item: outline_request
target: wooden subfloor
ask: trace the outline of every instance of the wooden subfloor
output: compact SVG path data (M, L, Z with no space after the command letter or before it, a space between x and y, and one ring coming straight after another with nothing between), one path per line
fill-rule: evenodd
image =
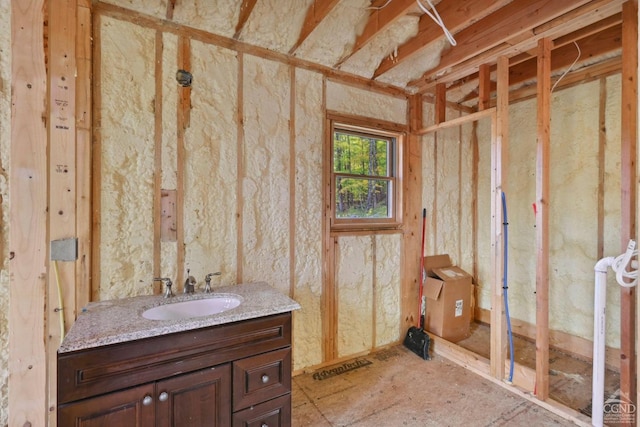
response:
M550 352L549 361L550 372L549 381L549 394L550 398L570 408L591 416L592 371L592 362L576 358L552 348ZM471 329L471 336L457 344L485 358L489 358L490 348L490 329L488 325L479 323L473 323ZM514 335L514 353L516 362L535 370L535 342ZM605 370L605 398L616 395L619 390L620 379L619 373L611 370Z
M295 377L293 383L292 426L373 426L380 427L413 426L417 427L436 426L549 426L573 425L570 422L436 354L432 354L432 360L425 361L401 345L366 356Z

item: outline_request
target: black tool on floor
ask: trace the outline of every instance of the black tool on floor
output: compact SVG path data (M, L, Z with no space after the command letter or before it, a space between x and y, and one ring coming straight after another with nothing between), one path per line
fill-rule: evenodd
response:
M422 238L420 254L419 305L418 316L418 326L413 326L408 329L403 345L426 361L430 359L429 353L430 341L429 335L424 330L423 299L424 271L424 250L426 223L426 209L423 209L422 234Z

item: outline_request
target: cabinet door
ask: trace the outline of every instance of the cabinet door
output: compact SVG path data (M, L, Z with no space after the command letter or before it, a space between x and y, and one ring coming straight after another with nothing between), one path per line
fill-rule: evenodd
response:
M154 389L153 384L149 384L122 391L115 392L58 407L58 426L91 427L149 427L154 426L154 419L155 415L153 397Z
M291 427L291 394L285 395L246 409L233 414L233 427Z
M172 427L176 426L183 427L228 427L231 422L231 369L229 363L211 368L198 371L157 382L156 387L156 411L158 427Z

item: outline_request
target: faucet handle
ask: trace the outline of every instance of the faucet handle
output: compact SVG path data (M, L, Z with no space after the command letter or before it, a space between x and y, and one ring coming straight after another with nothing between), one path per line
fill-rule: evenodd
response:
M211 286L210 284L212 276L220 276L221 274L221 272L217 272L213 273L208 273L205 277L205 285L204 292L206 293L210 293L211 291Z
M169 298L173 296L173 293L171 289L172 285L172 282L170 278L155 278L152 280L156 281L160 281L164 283L165 285L165 289L164 296L165 298Z

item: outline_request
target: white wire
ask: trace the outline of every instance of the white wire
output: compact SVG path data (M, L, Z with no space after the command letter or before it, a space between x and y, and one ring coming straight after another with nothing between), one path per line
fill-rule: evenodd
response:
M575 65L580 58L581 56L581 51L578 44L574 40L573 44L574 43L577 49L578 53L577 57L571 65L560 77L554 84L551 89L551 92L553 92L558 83L568 74Z
M611 266L611 267L616 273L616 279L619 285L628 288L636 286L638 279L638 271L637 269L638 265L637 261L632 260L633 257L637 259L638 251L636 248L636 243L634 240L630 240L626 252L615 258ZM635 270L628 271L627 267L636 268Z
M421 0L416 0L418 5L428 16L432 18L437 25L441 27L446 37L452 46L456 46L458 44L449 30L448 30L440 16L437 11L436 7L432 4L430 0L426 0L429 5L433 10L433 14L422 4Z
M385 4L379 7L367 7L366 9L380 10L386 7L392 0L388 0Z

